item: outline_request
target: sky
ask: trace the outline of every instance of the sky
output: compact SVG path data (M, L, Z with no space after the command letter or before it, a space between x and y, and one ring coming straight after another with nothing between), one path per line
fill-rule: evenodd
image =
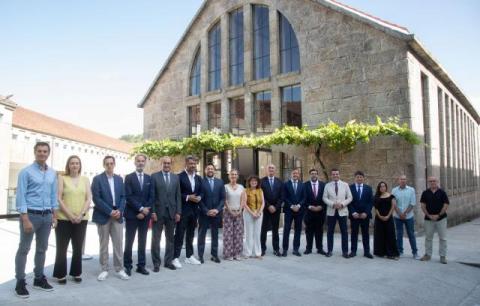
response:
M143 132L143 112L137 106L199 7L204 0L159 1L151 0L122 1L102 0L65 1L61 0L0 0L0 95L13 94L12 100L24 107L115 137L127 134L138 134ZM479 111L480 107L480 33L480 1L474 0L343 0L342 2L391 22L407 27L423 44L448 72Z

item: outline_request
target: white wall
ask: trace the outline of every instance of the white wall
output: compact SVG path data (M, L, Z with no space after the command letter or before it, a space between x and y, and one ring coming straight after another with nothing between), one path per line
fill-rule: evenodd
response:
M0 103L0 214L7 214L7 198L8 194L7 191L9 180L10 147L11 137L11 133L12 117L13 109L10 107Z

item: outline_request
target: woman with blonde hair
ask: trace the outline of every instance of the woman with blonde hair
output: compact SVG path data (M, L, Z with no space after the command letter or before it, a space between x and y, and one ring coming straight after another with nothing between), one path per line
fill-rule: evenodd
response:
M232 169L229 173L229 183L225 185L225 201L223 217L223 255L225 260L240 260L243 250L243 241L244 227L242 213L242 209L245 204L246 196L244 187L240 184L237 183L238 177L238 170Z

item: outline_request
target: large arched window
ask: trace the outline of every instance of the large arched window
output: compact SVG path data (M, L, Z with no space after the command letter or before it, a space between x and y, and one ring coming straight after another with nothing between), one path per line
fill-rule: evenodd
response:
M269 23L269 9L267 6L259 5L253 5L253 42L254 48L253 53L254 79L256 80L270 77L270 46Z
M199 48L196 53L193 63L190 75L190 95L192 96L196 96L200 95L201 73L201 72L200 49L201 48Z
M208 90L210 91L218 89L221 87L221 42L220 21L209 31L208 38L209 53L208 57L209 57L208 67L209 73L208 86Z
M230 68L229 66L230 85L238 85L244 83L244 37L243 33L244 29L243 24L243 9L238 9L230 13L229 18L229 60Z
M299 48L297 39L292 27L286 17L279 13L279 20L280 42L280 69L281 73L286 73L290 72L299 71L300 67Z

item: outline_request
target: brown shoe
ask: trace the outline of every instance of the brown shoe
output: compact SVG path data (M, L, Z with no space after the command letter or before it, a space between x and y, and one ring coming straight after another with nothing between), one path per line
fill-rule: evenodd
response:
M441 256L440 258L440 262L443 264L447 264L447 260L445 256Z
M431 258L432 257L426 254L419 260L422 261L429 261Z

